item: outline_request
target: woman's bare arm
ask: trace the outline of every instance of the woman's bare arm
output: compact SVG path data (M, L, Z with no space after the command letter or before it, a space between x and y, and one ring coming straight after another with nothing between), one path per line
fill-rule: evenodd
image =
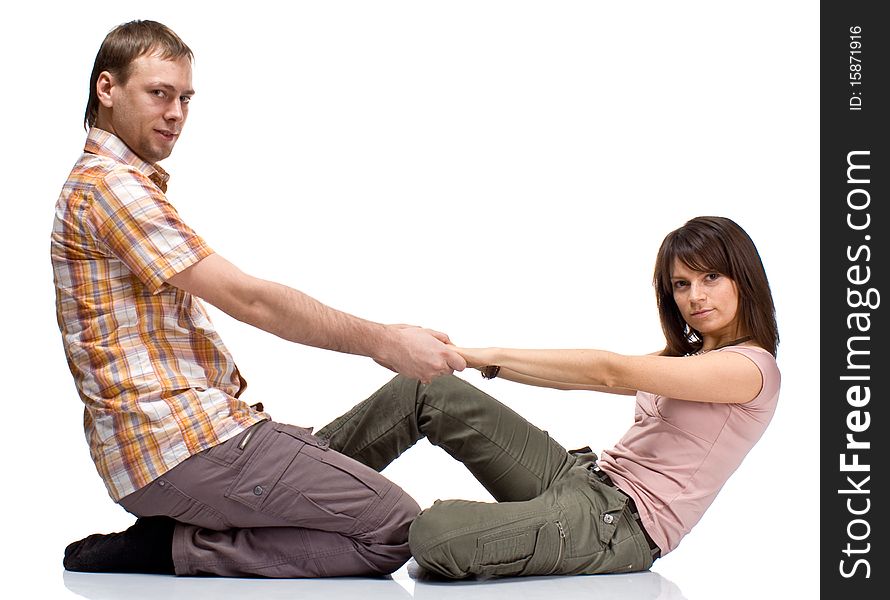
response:
M499 365L503 371L538 380L557 382L565 389L587 389L588 385L615 390L640 390L682 400L705 402L734 403L746 403L755 398L762 387L762 376L759 369L751 360L736 352L714 352L692 357L670 357L654 355L636 356L624 355L601 350L538 350L493 348L471 349L457 348L458 352L468 361L468 366Z
M624 395L635 395L637 390L615 387L611 387L596 385L575 384L559 381L555 381L527 375L517 372L505 367L501 367L496 377L527 385L563 390L585 390Z

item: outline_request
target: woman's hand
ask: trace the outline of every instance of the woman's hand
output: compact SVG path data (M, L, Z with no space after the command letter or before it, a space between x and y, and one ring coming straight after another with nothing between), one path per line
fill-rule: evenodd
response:
M465 348L454 346L450 346L453 350L462 356L467 363L467 367L477 369L494 364L491 362L492 348Z

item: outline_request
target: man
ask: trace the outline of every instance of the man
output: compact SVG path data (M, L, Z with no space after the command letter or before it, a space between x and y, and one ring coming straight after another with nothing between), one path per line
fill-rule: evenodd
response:
M420 508L408 495L377 472L337 452L306 429L272 422L261 406L249 406L239 398L246 384L197 298L205 300L239 320L296 343L367 356L398 373L425 382L467 366L442 333L416 327L374 323L334 310L292 288L248 276L215 252L181 218L165 197L168 176L157 163L170 155L187 119L192 90L192 52L172 30L153 21L133 21L113 29L102 43L93 68L85 120L88 133L84 154L74 167L57 204L52 240L58 319L68 362L85 408L84 426L92 457L112 499L140 519L124 533L88 536L65 550L64 567L79 571L300 577L391 573L408 559L407 530Z

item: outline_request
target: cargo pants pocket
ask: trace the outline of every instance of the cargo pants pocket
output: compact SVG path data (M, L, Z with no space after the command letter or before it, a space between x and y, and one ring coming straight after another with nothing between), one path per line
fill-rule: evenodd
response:
M566 553L566 537L563 523L556 519L542 521L538 520L527 525L498 531L478 538L476 556L470 572L483 577L492 577L542 575L554 574L560 572Z
M261 510L275 490L284 474L298 455L307 444L326 449L326 444L311 434L311 430L304 428L271 422L273 431L258 441L250 456L226 492L225 496L255 510Z
M392 484L376 471L329 448L326 441L312 435L310 430L296 426L273 423L274 432L262 440L227 492L227 497L280 521L282 525L297 526L346 533L358 533L373 527L377 523L365 523L362 517L377 505Z

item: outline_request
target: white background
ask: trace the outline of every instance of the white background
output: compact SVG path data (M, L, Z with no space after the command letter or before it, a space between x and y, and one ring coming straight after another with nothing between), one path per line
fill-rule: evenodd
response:
M110 501L89 457L82 431L82 409L65 362L55 317L49 243L54 201L83 145L82 119L92 61L107 30L134 17L160 20L175 30L195 52L195 96L185 134L164 166L172 175L168 196L183 216L219 253L254 275L289 284L335 307L378 321L416 323L446 331L457 344L541 347L599 347L626 353L648 353L663 345L651 284L655 252L664 235L698 214L730 216L747 230L761 251L777 303L783 388L774 422L701 521L676 550L653 567L688 600L811 597L818 595L818 82L818 11L814 2L689 2L371 1L192 3L172 2L27 3L4 9L3 70L3 282L4 454L2 564L7 586L25 583L37 597L75 597L62 581L61 554L66 543L89 533L124 529L133 518ZM214 321L250 384L245 400L263 402L276 420L319 428L391 377L369 359L295 346L213 312ZM461 375L504 401L569 447L609 448L633 418L631 398L527 388L504 381L483 382L476 371ZM439 497L490 498L471 476L444 454L423 441L384 472L426 506Z

